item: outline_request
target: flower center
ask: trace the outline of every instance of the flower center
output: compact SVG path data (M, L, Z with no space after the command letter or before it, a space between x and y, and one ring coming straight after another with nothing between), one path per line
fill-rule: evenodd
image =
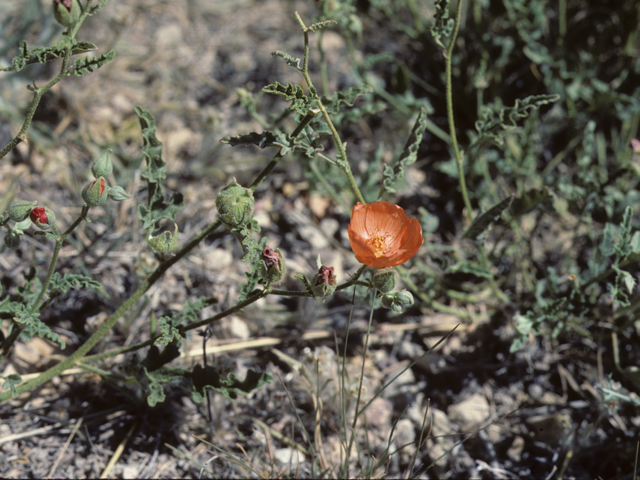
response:
M366 240L367 243L372 249L375 257L378 258L385 254L387 249L386 238L382 235L376 235L371 237Z

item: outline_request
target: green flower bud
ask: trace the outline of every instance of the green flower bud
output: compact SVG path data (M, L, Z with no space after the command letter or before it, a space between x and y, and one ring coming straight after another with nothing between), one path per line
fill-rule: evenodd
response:
M405 290L401 290L401 291L383 294L381 298L381 303L384 308L390 309L395 312L399 313L403 312L404 308L408 306L413 305L414 301L413 297L411 293Z
M109 149L97 160L92 164L91 169L92 173L97 180L100 177L106 177L110 176L113 171L113 167L112 162L110 158L111 150Z
M396 278L395 271L391 268L385 268L376 271L373 276L372 281L373 285L379 292L383 293L387 293L391 291L395 286L396 282Z
M249 189L243 187L236 182L234 178L232 183L225 187L218 195L216 199L216 205L221 220L229 227L236 227L247 224L253 218L254 208L254 199L253 192Z
M261 256L263 262L262 271L263 277L267 284L276 283L281 280L284 276L286 269L284 261L279 249L273 250L266 245Z
M4 238L4 244L10 249L16 250L19 246L21 241L21 236L11 229L8 230Z
M37 203L37 201L30 202L28 201L16 201L12 202L9 208L9 218L15 222L19 222L23 221L28 218L33 208Z
M64 27L70 27L77 22L82 12L82 9L78 0L53 0L53 11L56 21Z
M119 186L114 186L116 187L111 187L108 192L108 197L116 201L123 201L123 200L131 198L131 196L125 192L123 188Z
M155 221L148 231L146 239L150 247L155 251L161 253L166 253L176 249L178 246L178 227L175 223L175 229L173 234L167 231L163 232L156 236L152 236L155 224Z
M55 225L55 214L51 210L46 207L36 207L31 210L30 217L31 221L39 228L43 230L47 230Z
M107 200L110 188L106 184L104 177L100 177L93 182L89 182L83 189L81 194L83 199L88 206L100 206L105 204Z
M313 280L311 291L312 291L314 297L325 297L333 295L336 289L336 283L334 275L334 267L321 266Z

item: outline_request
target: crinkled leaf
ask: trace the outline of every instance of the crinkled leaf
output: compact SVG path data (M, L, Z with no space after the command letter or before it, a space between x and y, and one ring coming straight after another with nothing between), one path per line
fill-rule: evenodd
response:
M478 135L473 144L474 146L483 140L488 139L499 145L504 143L503 132L508 129L514 128L519 120L527 117L531 111L536 110L543 105L555 102L561 97L555 94L553 95L532 95L522 99L517 99L513 107L505 107L494 104L485 107L480 119L476 121L475 125Z
M334 20L327 20L321 22L315 23L306 28L309 31L315 32L321 29L334 24L338 23Z
M113 59L115 55L115 51L111 50L108 54L102 54L96 57L87 57L74 61L73 72L76 76L82 77L85 73L92 72L96 69L99 68Z
M333 115L337 114L343 105L353 107L357 99L361 96L373 92L373 87L363 84L358 87L350 87L349 89L335 92L331 98L324 96L321 99L322 103L329 114Z
M14 321L21 326L22 330L21 335L25 336L28 340L36 336L42 338L46 338L60 345L61 349L65 349L65 343L59 335L54 332L38 318L37 314L30 313L24 308L21 315L14 317Z
M304 91L300 85L294 85L288 82L284 85L277 82L274 84L270 84L261 89L266 93L270 93L284 96L286 100L292 102L288 109L294 110L303 115L307 113L311 107L313 102L317 96L314 96L314 92L310 91L310 96L305 95Z
M274 51L270 54L273 56L278 56L284 59L287 64L287 65L292 66L298 70L302 70L301 63L301 59L292 56L282 51Z
M478 216L472 223L469 228L465 233L462 238L467 238L471 240L476 240L481 233L489 227L489 225L499 218L500 214L508 207L514 196L509 196L501 201L485 212Z
M272 381L272 376L266 372L259 372L252 370L248 370L244 380L240 380L235 373L230 373L224 379L215 368L211 366L202 367L201 365L196 365L191 372L184 376L190 378L193 383L193 392L192 396L195 402L199 403L205 398L205 389L210 389L219 392L229 399L234 400L240 395L247 395L253 391Z
M404 177L406 167L416 162L418 150L422 141L423 133L426 128L426 118L427 120L426 110L422 108L414 125L401 154L393 166L385 165L383 173L383 185L381 193L385 192L390 193L396 193L395 184Z
M156 136L156 126L153 114L135 105L134 110L138 117L141 125L143 141L142 153L146 161L147 166L141 171L141 176L147 180L148 188L148 198L147 205L138 205L137 216L143 223L143 229L149 229L154 221L168 219L175 222L176 215L184 206L182 193L176 192L166 201L162 186L162 181L166 176L166 165L162 157L162 143Z
M164 316L159 319L157 323L161 334L154 343L157 347L166 346L175 341L179 341L185 337L178 327L195 322L199 320L199 313L207 306L217 302L218 301L214 299L201 298L195 301L186 301L181 312L171 316Z
M29 49L26 41L22 41L19 47L20 54L12 59L12 70L16 71L20 71L27 65L38 63L44 64L50 61L64 56L66 48L62 45L58 45L50 47L38 47L32 50ZM89 42L77 42L72 46L71 55L75 55L89 52L98 48L93 44Z
M158 319L157 325L160 331L160 337L157 338L154 343L155 346L163 347L175 341L179 341L185 338L178 328L182 323L182 318L176 317L163 316Z
M81 274L75 274L67 273L62 276L57 272L55 272L52 277L50 285L50 292L58 292L62 294L66 294L68 290L76 288L90 288L96 290L101 290L102 288L101 284Z
M91 7L89 11L89 13L90 15L95 13L98 10L106 6L109 0L103 0L103 1L96 5Z
M436 0L435 5L435 10L434 25L430 27L430 31L435 41L441 48L446 49L446 47L442 39L450 37L454 24L454 19L450 18L449 9L449 0Z

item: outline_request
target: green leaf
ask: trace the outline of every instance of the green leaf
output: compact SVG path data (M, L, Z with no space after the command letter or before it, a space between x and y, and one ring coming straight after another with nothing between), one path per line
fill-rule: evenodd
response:
M70 289L81 288L88 288L96 290L102 290L101 284L94 280L81 274L75 274L67 273L62 276L57 272L55 272L52 277L49 289L50 293L55 292L59 292L61 295L67 293Z
M89 11L90 16L91 15L93 14L98 10L106 6L109 0L103 0L103 1L96 5L91 7Z
M449 9L449 0L436 0L435 7L434 25L430 29L431 34L436 42L441 48L445 49L448 48L444 45L443 38L447 38L451 36L454 24L454 19L450 18Z
M269 93L284 96L286 100L292 102L288 110L295 110L305 116L311 107L313 102L318 97L313 95L307 96L300 85L294 85L288 82L287 85L283 85L278 82L274 84L269 84L262 89L265 93Z
M12 393L12 397L18 397L18 392L16 386L22 382L22 378L17 374L10 374L5 378L5 382L3 384L3 389L5 390L10 389Z
M231 136L222 138L220 142L233 146L244 145L255 145L261 148L276 146L281 148L281 154L285 155L294 149L306 151L309 146L292 138L290 134L284 133L276 135L269 131L265 131L261 133L252 132L248 134L240 135L232 137Z
M74 61L73 73L77 76L82 77L85 73L89 72L93 72L95 69L99 68L113 59L115 55L115 51L111 50L108 54L102 54L96 57L87 57Z
M422 141L423 133L426 128L426 121L427 117L426 110L422 108L408 138L402 153L393 166L385 165L383 173L383 192L390 193L396 193L395 184L404 177L406 167L416 162L418 150Z
M462 238L467 238L475 241L480 234L489 227L489 225L499 218L500 214L508 207L514 196L509 196L498 203L488 210L477 217L472 223L469 228L465 233Z
M26 41L22 41L19 47L20 54L12 59L12 65L11 70L16 71L20 71L27 65L38 63L44 64L50 61L64 56L66 49L64 45L58 45L50 47L38 47L32 50L29 49ZM96 46L89 42L77 42L72 46L71 55L75 55L85 53L96 50Z
M363 84L358 87L350 87L349 89L340 91L334 93L331 98L324 96L320 99L328 113L334 115L338 113L343 105L353 107L356 100L360 97L373 92L373 87Z
M218 371L212 366L201 367L198 363L191 372L185 375L193 381L193 400L199 403L204 399L205 393L205 389L210 389L219 392L229 399L234 400L240 395L247 395L253 391L272 381L272 376L266 372L259 372L252 370L248 370L244 380L240 380L235 373L229 373L226 379L221 377Z
M528 213L535 209L538 205L545 205L553 200L553 195L551 189L547 187L543 187L541 188L528 190L518 197L514 198L510 206L509 211L510 215L514 218Z
M22 328L21 334L29 340L35 336L42 338L47 338L60 345L61 349L65 349L65 343L59 335L55 333L37 317L37 314L29 313L24 305L22 305L21 315L14 317L14 321Z
M536 110L543 105L555 102L561 97L555 95L532 95L522 99L517 99L514 107L504 107L494 103L485 107L480 119L476 121L475 125L478 135L474 140L469 148L478 144L484 140L489 140L494 142L498 145L502 145L504 141L503 134L505 130L513 128L517 125L517 121L527 117L531 111Z
M316 23L315 23L309 26L306 30L309 31L315 32L321 29L326 27L338 23L334 20L328 20Z
M174 317L164 316L159 318L157 322L160 332L160 336L155 340L154 345L160 347L164 347L173 342L182 340L185 337L178 327L182 324L183 317L178 316Z
M297 69L301 71L302 70L301 63L301 59L293 57L286 53L282 51L274 51L270 54L273 56L278 56L284 59L287 64L287 65L292 66Z
M154 222L163 219L168 219L174 222L177 214L184 206L182 193L176 192L166 202L162 187L162 182L166 177L166 165L162 157L162 143L156 136L156 126L154 117L150 112L136 105L134 110L138 117L141 125L143 141L142 153L146 161L147 166L141 171L141 177L147 179L148 189L148 195L147 206L138 205L137 216L143 223L143 229L149 229Z
M481 278L492 278L492 274L481 265L477 263L468 261L462 261L455 265L451 266L449 270L452 273L466 273L471 274L477 276Z
M159 369L168 363L169 363L180 356L180 352L179 350L181 337L178 337L174 342L170 343L160 352L160 350L156 345L152 345L149 350L146 358L139 364L147 370L145 371L152 372Z
M186 301L181 312L172 316L163 316L158 321L161 335L153 344L159 347L162 347L181 340L186 337L180 329L180 325L186 325L198 321L200 312L207 306L218 302L216 299L201 298L195 301Z

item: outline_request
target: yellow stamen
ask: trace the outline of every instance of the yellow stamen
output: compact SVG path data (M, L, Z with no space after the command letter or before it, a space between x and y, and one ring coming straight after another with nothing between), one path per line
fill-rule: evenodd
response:
M367 243L372 249L375 257L378 258L385 254L387 249L386 242L386 238L380 234L375 236L371 237L366 240Z

